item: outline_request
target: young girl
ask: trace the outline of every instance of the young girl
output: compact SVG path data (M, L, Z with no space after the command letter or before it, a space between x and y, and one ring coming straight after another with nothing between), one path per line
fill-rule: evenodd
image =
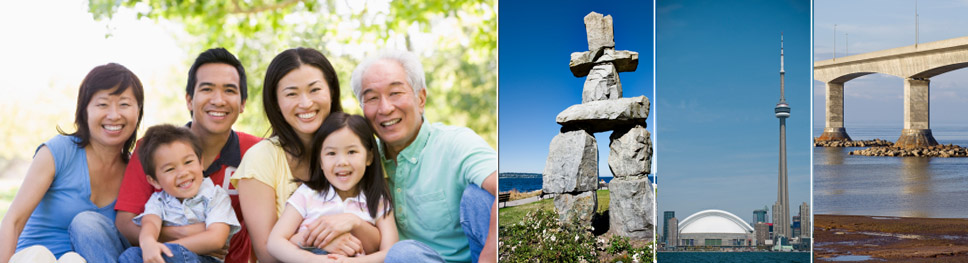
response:
M272 229L268 241L268 250L274 258L287 262L316 262L320 260L328 262L382 262L388 250L399 239L392 209L392 202L389 190L383 177L383 169L377 154L377 146L372 129L363 117L358 115L351 115L341 112L333 112L323 123L313 139L313 145L310 180L303 183L288 200L286 208ZM365 221L375 225L379 229L381 237L379 251L364 256L361 250L355 258L332 254L327 255L314 247L315 242L303 242L305 225L321 216L348 213L359 217ZM323 234L309 236L325 236L327 240L352 232L355 226L333 224L322 230Z

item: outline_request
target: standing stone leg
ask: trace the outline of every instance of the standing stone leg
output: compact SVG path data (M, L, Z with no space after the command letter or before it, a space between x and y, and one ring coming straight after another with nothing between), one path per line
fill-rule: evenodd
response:
M904 148L916 148L937 145L937 141L934 139L930 129L930 111L929 84L930 80L917 78L909 78L905 80L904 93L904 128L901 135L894 146Z
M585 224L589 224L591 221L597 209L597 191L585 191L587 192L573 193L563 193L554 197L554 204L559 217L559 221L566 224L574 223Z
M610 137L610 153L608 159L609 167L614 177L618 178L632 176L646 175L651 173L651 160L653 150L649 132L641 125L637 125L630 129L615 130Z
M613 178L609 184L610 195L609 208L609 232L621 236L642 240L653 240L654 236L654 209L655 193L648 178L644 176L638 177Z
M598 185L598 150L595 138L590 134L581 130L559 133L552 139L546 164L543 174L543 193L570 193L596 190Z
M826 104L825 117L825 127L824 131L816 141L851 141L850 137L848 136L844 127L844 83L838 83L828 82L826 85L826 96L825 100Z

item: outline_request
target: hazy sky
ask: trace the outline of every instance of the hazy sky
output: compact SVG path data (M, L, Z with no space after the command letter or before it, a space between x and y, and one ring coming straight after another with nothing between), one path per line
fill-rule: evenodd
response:
M593 5L583 1L569 0L544 3L535 3L531 1L501 1L499 8L499 171L539 173L543 171L552 138L559 133L561 126L555 122L556 116L568 107L580 103L584 77L578 78L573 76L569 68L570 53L588 51L583 17L592 11L612 16L616 50L627 50L639 52L639 63L636 71L620 73L624 97L646 96L651 99L653 95L652 45L653 35L652 4L648 1L596 1ZM607 164L609 149L609 132L595 134L599 149L599 176L612 176ZM647 128L652 133L652 119L650 115Z
M664 211L674 211L680 220L704 209L721 209L732 213L747 221L751 221L754 210L772 206L777 199L779 121L774 115L774 108L780 97L780 33L785 33L785 93L792 115L787 121L787 147L790 214L795 216L801 203L810 201L810 71L810 1L795 1L669 1L659 0L656 4L656 109L658 181L658 231L662 230L661 219Z
M834 51L834 27L836 23L836 57L842 57L846 51L851 55L913 45L915 41L915 0L899 1L862 0L846 1L818 0L814 2L814 61L831 59ZM849 135L852 127L874 125L878 126L897 127L899 137L903 122L903 79L885 74L871 74L847 82L845 86L845 125ZM923 43L959 37L968 36L968 1L917 1L919 32L919 42ZM968 82L968 70L961 69L931 78L930 101L932 127L962 125L968 121L968 117L961 108L968 102L968 90L963 83ZM814 132L820 132L824 125L824 83L814 80ZM896 137L882 139L896 140ZM875 12L871 6L877 6Z

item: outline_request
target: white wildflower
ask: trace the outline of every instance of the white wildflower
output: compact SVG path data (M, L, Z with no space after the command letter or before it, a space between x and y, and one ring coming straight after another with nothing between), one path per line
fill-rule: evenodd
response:
M556 241L556 236L552 235L551 237L551 241L553 242Z

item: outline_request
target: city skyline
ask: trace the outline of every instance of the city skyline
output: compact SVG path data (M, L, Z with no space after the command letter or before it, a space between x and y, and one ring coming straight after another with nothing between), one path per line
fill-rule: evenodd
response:
M654 108L656 125L657 199L658 211L675 211L681 218L708 209L720 209L749 219L754 210L772 206L777 200L778 143L777 122L773 109L780 97L778 71L778 41L781 31L784 37L785 99L793 111L787 120L789 204L810 203L810 151L811 147L809 108L811 95L810 30L810 1L789 1L762 3L725 3L717 1L703 1L684 3L677 1L658 1L656 8L656 102Z

